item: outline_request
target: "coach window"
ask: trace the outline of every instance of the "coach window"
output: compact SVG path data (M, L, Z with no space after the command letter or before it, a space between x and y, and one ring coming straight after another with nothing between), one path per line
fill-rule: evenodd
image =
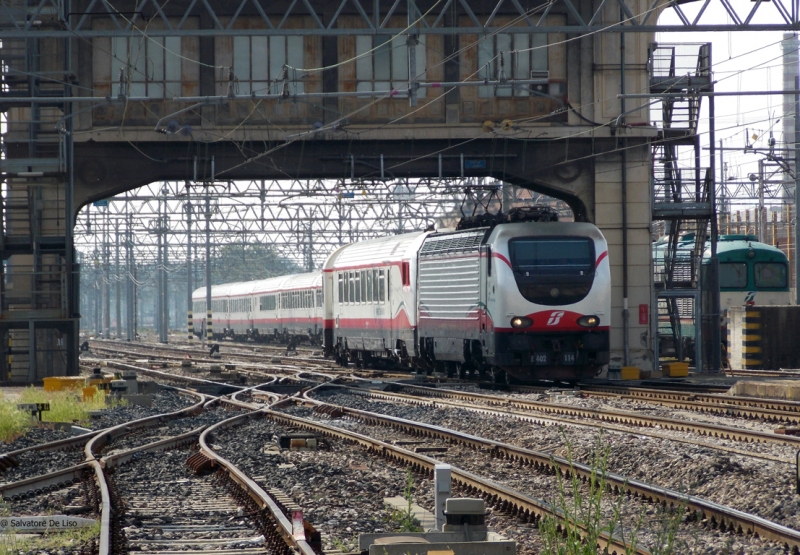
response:
M374 302L373 289L373 270L366 270L366 296L367 302L372 303Z
M379 269L379 279L378 283L379 287L379 299L382 304L386 301L386 280L385 269Z
M338 300L339 304L344 302L344 298L343 281L341 272L337 272L338 288Z
M354 282L355 302L359 304L362 300L361 295L361 276L359 271L354 271Z
M360 273L360 288L361 292L360 294L361 302L366 303L368 302L367 293L367 288L366 271L362 270Z
M323 305L323 290L319 288L316 292L316 307L322 307Z
M348 274L348 288L349 292L348 297L348 302L352 303L355 302L355 293L354 286L355 282L354 277L354 272L350 271Z

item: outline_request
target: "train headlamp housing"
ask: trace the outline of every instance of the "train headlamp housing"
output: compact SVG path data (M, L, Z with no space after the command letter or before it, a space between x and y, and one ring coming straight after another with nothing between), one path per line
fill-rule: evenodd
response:
M516 329L527 328L533 325L533 320L528 317L522 317L516 316L511 319L511 326Z
M586 315L588 316L583 316L578 319L577 322L580 326L589 328L593 328L598 326L600 322L599 317L594 315Z

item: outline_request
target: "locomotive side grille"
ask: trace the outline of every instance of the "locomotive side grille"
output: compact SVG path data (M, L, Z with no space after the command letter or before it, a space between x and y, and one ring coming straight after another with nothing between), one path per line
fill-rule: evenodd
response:
M442 255L477 251L483 241L488 229L477 229L462 233L450 233L439 236L434 235L427 238L420 252L420 258L424 258Z
M419 289L420 319L431 318L453 318L474 320L478 318L476 310L479 301L480 289L480 258L476 255L468 258L437 260L420 260L419 267Z

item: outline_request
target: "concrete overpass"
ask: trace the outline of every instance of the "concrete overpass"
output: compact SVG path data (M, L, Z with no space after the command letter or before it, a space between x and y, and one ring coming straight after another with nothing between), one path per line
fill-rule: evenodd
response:
M270 179L489 176L566 200L578 219L595 222L608 238L614 284L612 346L616 361L649 369L654 365L655 295L652 280L650 223L653 216L653 141L667 139L691 145L695 142L696 114L666 132L650 119L648 100L618 99L622 93L688 89L685 82L655 83L650 47L658 16L669 3L657 1L387 0L198 1L8 0L0 11L3 75L0 107L9 121L2 137L6 158L0 162L5 188L0 249L6 262L0 284L0 335L8 356L0 357L0 379L21 382L77 371L77 287L71 231L80 206L158 180ZM710 61L697 52L692 60L694 76L708 72ZM725 28L684 17L685 24L672 30ZM793 15L776 28L798 28ZM783 16L781 0L767 6ZM692 93L709 85L696 80ZM741 15L738 29L750 26Z

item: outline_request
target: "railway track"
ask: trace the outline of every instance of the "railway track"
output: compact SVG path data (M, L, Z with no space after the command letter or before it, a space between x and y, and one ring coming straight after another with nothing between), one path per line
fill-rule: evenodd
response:
M186 355L190 355L194 361L213 364L219 364L221 359L210 357L207 349L203 349L196 346L177 347L161 344L152 345L138 342L134 343L109 340L91 340L90 345L91 350L110 354L117 353L128 353L143 356L157 354L159 358L167 360L184 360ZM272 364L293 363L301 363L323 367L335 366L333 362L320 357L307 357L296 355L288 356L283 348L283 354L270 352L264 353L244 352L242 348L229 349L225 348L225 357L232 360L246 361L259 364L263 364L266 360L281 359L281 363Z
M313 555L314 551L298 535L278 505L265 499L266 494L247 480L240 472L217 457L214 461L215 467L224 469L224 474L218 474L216 485L208 480L193 480L185 498L191 506L183 509L166 538L147 539L153 530L147 527L125 526L125 514L139 523L170 506L175 509L175 495L157 496L158 492L166 492L174 481L165 474L154 479L149 478L147 464L155 457L165 457L153 453L181 448L199 442L207 425L154 442L118 450L112 454L101 456L103 450L118 440L140 430L161 426L164 422L196 415L218 400L205 395L186 391L198 399L194 405L175 413L158 415L122 424L84 436L42 445L6 454L1 460L11 467L24 452L33 451L39 453L79 447L83 443L86 460L79 464L15 482L0 485L0 495L9 500L45 494L75 482L88 479L93 482L101 528L97 551L101 555L158 547L183 553L206 552L210 546L232 546L223 553L257 554L261 553ZM223 520L217 528L190 524L192 516L218 511L241 513L249 508L250 526L231 527ZM233 498L221 501L219 488L235 485ZM131 489L119 488L120 482L108 476L132 477L122 485L132 485ZM251 406L235 401L226 401L238 409L252 410ZM135 462L139 463L132 472L118 470ZM209 541L208 534L217 531L222 537ZM125 530L135 534L129 543ZM180 458L180 468L185 467L185 458ZM260 531L262 535L253 535L252 531Z
M686 504L697 518L706 520L721 529L737 529L778 542L794 552L800 551L800 536L797 532L760 518L697 498L687 497L676 492L611 475L615 480L613 487L642 498L669 505ZM238 419L243 421L264 416L283 425L311 430L360 445L370 453L377 454L397 463L408 465L417 471L427 473L434 467L436 460L372 438L355 434L325 424L291 416L273 409L261 409L255 404L233 399L225 402L252 411L220 424L212 431L192 432L191 441L202 433L206 439L222 433ZM464 434L413 422L400 422L393 417L370 414L361 414L353 409L327 407L327 411L342 410L349 417L404 429L409 433L439 437L444 441L466 444L484 449L495 457L537 468L563 472L568 477L573 471L584 480L591 469L574 465L567 469L562 460L556 468L549 453L539 453ZM544 514L558 514L552 507L540 501L465 471L457 471L453 476L466 493L485 497L490 504L523 521L535 522ZM165 378L185 380L197 386L221 383L190 377L176 377L164 372L113 362L112 366ZM193 462L198 468L213 467L222 468L226 462L215 459L207 441ZM271 498L262 488L263 495L256 490L246 494L250 510L266 511ZM235 483L246 491L252 480L243 475L237 475L226 470L228 483ZM624 542L610 536L604 540L609 546L611 552L624 552ZM255 389L223 384L238 390L237 397L264 394ZM444 390L403 385L418 393L423 390L440 396ZM248 535L254 530L249 528L239 538L243 546L255 536ZM40 485L30 486L26 494L49 487ZM451 402L438 396L428 402L441 404ZM395 401L405 395L401 393L376 393L391 396ZM176 527L176 532L191 534L193 529ZM307 397L304 402L322 406L322 402ZM508 411L508 407L486 407L491 410ZM461 392L453 392L459 395L491 396ZM142 543L140 547L161 545ZM324 375L316 378L332 378L336 376ZM104 434L97 433L94 438L101 438ZM70 480L76 479L78 475L73 474ZM782 437L782 441L795 439ZM193 541L187 536L186 542ZM184 547L195 544L185 543Z
M320 413L335 414L356 419L368 424L386 426L401 430L413 436L434 437L443 441L465 445L473 449L484 450L494 458L511 461L525 467L559 473L568 477L574 473L584 482L592 480L596 469L546 453L519 447L437 426L385 415L329 404L315 399L310 395L324 385L304 393L303 400L315 406ZM609 472L606 477L607 482L614 491L622 492L670 507L685 506L698 520L706 522L721 530L736 530L782 544L788 550L794 553L800 552L800 532L753 515L700 498L628 478ZM467 489L481 494L495 505L523 519L536 519L538 508L525 499L510 495L500 489L495 490L466 478L462 483ZM406 452L400 452L383 444L377 445L366 442L363 446L375 452L390 453L389 458L406 461L417 469L432 469L429 462L422 462ZM330 427L311 421L295 421L296 425L323 433L347 437L348 431L331 432Z
M639 387L600 385L581 386L580 393L596 397L611 397L649 402L680 409L750 418L756 418L776 422L800 422L800 402L750 397L731 396L718 393L688 392Z
M766 434L755 432L751 435L747 435L747 430L735 428L706 426L701 422L661 418L622 411L589 409L579 407L527 400L508 396L500 396L407 384L393 384L394 393L387 391L384 395L396 395L401 398L399 391L406 391L418 396L443 399L447 398L482 403L491 406L499 406L540 412L555 416L588 418L613 423L646 427L661 426L667 429L692 431L704 435L710 435L714 437L728 437L741 441L781 443L786 436L775 438L773 434ZM765 400L745 398L726 398L723 404L710 399L706 402L665 399L656 399L651 402L677 408L718 415L761 419L772 422L796 422L800 415L791 410L781 410L788 405L782 402L766 403L768 408L748 407L749 403ZM645 401L645 397L623 395L622 397ZM788 444L794 445L796 440L790 439ZM782 409L772 408L779 405ZM620 397L611 393L609 396Z

